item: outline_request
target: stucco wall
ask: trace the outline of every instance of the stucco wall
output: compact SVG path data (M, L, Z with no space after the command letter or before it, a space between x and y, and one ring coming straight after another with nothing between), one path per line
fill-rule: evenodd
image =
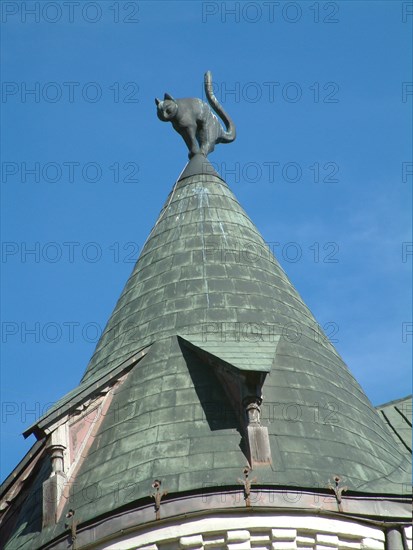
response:
M95 547L104 550L175 550L182 549L193 550L204 549L247 550L251 549L260 550L385 550L385 535L382 529L372 525L368 526L357 522L318 516L264 515L254 513L247 517L238 514L190 520L176 524L164 524L156 530L152 529L119 539L103 546ZM411 549L412 529L408 528L404 530Z

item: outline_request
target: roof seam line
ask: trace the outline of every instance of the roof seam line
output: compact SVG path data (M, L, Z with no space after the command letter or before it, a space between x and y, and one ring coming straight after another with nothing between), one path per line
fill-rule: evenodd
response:
M401 412L397 406L394 406L394 408L402 417L407 423L411 428L412 426L412 422L406 417L402 411Z
M397 437L405 448L406 448L411 454L412 450L404 441L396 430L390 422L387 416L383 410L380 410L381 413L392 430Z

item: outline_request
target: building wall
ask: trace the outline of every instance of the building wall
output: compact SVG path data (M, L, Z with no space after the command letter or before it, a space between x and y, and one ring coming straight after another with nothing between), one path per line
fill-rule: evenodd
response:
M387 550L384 533L382 529L373 525L366 525L352 521L316 516L292 516L266 515L253 513L249 516L229 515L189 520L178 524L169 523L160 525L157 529L151 528L96 547L100 550L210 550L251 550ZM404 527L408 548L412 549L412 527Z

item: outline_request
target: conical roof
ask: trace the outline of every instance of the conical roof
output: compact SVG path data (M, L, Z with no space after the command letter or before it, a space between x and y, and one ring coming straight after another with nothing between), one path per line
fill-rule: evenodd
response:
M268 430L269 458L255 468L259 485L270 487L325 488L335 475L342 477L350 492L372 494L403 494L410 484L410 468L376 411L333 346L323 334L316 321L226 183L213 170L208 162L195 157L174 185L102 335L79 387L59 403L48 415L55 415L84 392L91 391L142 350L143 357L131 370L117 390L91 446L76 475L76 491L70 504L84 521L114 510L114 490L121 505L147 498L153 479L160 479L170 494L238 484L237 479L250 457L238 413L246 394L239 388L254 386L261 395L261 424ZM89 493L99 486L98 495L90 507ZM45 417L36 426L45 426L49 420Z
M148 238L138 262L121 295L87 368L83 381L108 371L139 348L172 335L183 336L217 354L237 367L270 372L279 338L283 331L293 340L297 338L296 332L308 327L314 342L318 329L316 322L255 227L225 182L216 174L208 161L198 154L187 166L168 197L156 223ZM327 348L334 349L325 341Z

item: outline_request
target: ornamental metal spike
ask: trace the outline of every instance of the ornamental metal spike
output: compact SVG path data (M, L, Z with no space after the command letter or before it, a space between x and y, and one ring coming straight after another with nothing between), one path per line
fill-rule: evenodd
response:
M247 466L243 469L244 479L244 480L238 478L238 482L241 483L244 487L244 497L247 508L248 507L252 506L251 505L250 499L252 483L256 483L258 478L254 477L254 478L250 480L249 477L249 473L252 469L248 466Z
M160 489L162 482L161 480L157 479L155 479L152 484L152 487L156 489L156 492L151 494L150 496L155 500L155 508L156 520L160 520L160 507L162 498L168 494L167 490L161 493Z
M340 486L340 484L342 480L338 475L335 475L333 479L334 483L335 484L333 484L330 479L327 487L333 491L334 492L338 507L338 509L341 513L343 511L341 503L342 503L342 493L348 490L348 486Z
M65 525L66 529L70 529L70 539L72 550L76 550L77 546L76 544L77 534L77 528L79 521L76 521L74 517L75 515L75 510L71 509L70 509L66 515L66 517L69 521L65 522Z

